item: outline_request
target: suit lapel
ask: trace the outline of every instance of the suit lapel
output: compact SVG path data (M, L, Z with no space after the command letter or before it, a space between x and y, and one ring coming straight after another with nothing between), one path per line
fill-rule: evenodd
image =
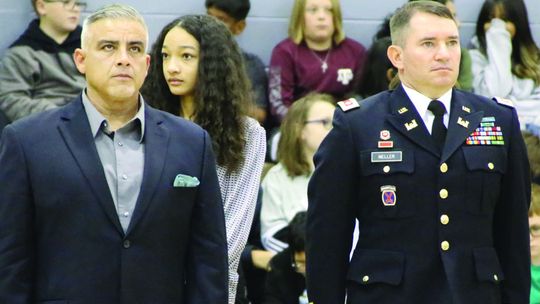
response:
M387 118L388 122L393 125L396 130L412 141L433 154L438 157L441 155L438 149L435 145L423 121L412 102L410 100L401 86L400 86L391 94L390 107L390 114Z
M481 121L483 115L483 111L476 111L470 103L464 98L466 97L458 96L460 94L454 90L452 98L451 109L447 135L441 159L441 162L445 162L463 143L470 134L474 131Z
M162 124L161 116L159 112L146 105L145 112L145 122L146 128L144 137L145 149L143 178L140 192L131 221L126 234L130 233L143 216L149 205L159 183L165 163L167 153L169 137L169 132ZM171 179L171 186L173 182Z
M64 112L62 115L62 120L58 127L60 133L87 180L89 186L92 190L110 220L122 235L123 232L106 179L100 159L95 144L86 113L82 105L81 96L64 108Z

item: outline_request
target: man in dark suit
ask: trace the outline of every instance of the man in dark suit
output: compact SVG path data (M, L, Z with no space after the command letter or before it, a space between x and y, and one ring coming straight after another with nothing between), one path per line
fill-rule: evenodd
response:
M64 107L20 120L5 128L0 143L0 303L79 303L83 304L153 303L227 303L227 250L223 210L210 140L206 132L192 123L154 109L145 104L139 92L149 66L149 57L145 52L148 37L145 22L137 11L126 5L109 5L90 15L83 25L82 48L75 51L74 57L78 70L86 75L87 87L80 97Z
M530 197L530 173L526 153L515 109L504 100L496 101L454 89L458 73L460 50L458 30L450 11L436 2L419 1L406 4L392 17L391 26L393 44L388 50L389 57L398 70L401 85L393 91L387 91L367 99L361 106L354 100L342 101L335 114L333 129L323 142L315 157L316 168L310 183L307 231L307 284L309 300L316 304L343 303L347 294L347 303L430 303L528 303L530 280L529 236L527 214ZM359 222L359 238L351 259L349 259L355 217Z

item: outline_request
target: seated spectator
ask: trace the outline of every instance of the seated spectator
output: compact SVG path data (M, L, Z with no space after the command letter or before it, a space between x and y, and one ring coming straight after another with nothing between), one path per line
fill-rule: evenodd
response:
M527 148L528 156L531 168L532 178L533 183L532 184L531 203L529 211L529 217L530 237L531 241L530 245L531 249L531 285L530 304L540 304L540 138L532 133L524 131L523 134L524 140Z
M392 43L390 37L383 37L373 42L373 43L367 53L367 58L364 69L360 77L357 78L355 84L355 91L352 93L353 97L359 100L389 89L389 85L392 80L397 75L397 71L387 56L387 49Z
M255 104L249 114L263 124L267 116L268 100L268 80L264 65L261 59L256 55L242 50L245 65L248 76L251 82L253 97ZM206 0L205 4L207 10L207 14L215 17L225 23L231 32L236 36L240 35L246 28L246 18L250 9L250 0Z
M281 126L281 135L278 146L278 163L268 171L261 184L263 191L261 218L261 239L265 249L278 253L287 247L286 234L286 228L296 213L307 210L307 188L309 179L314 169L313 156L322 141L332 127L332 118L335 107L333 98L326 94L311 93L295 102L289 110Z
M275 46L271 56L269 76L269 99L272 112L281 121L285 116L292 103L312 91L329 94L338 100L351 91L354 76L362 68L365 57L365 48L359 43L345 36L343 29L339 0L295 0L289 23L289 37Z
M33 0L32 3L38 18L32 21L26 30L7 50L0 65L0 108L11 121L21 118L28 115L61 106L78 96L84 87L84 78L76 69L72 56L75 49L80 47L81 28L78 24L81 12L86 6L85 2L70 0L65 1L53 0Z
M474 49L470 51L472 59L472 68L474 76L474 92L489 97L497 96L517 101L521 100L540 99L540 51L533 39L529 25L529 21L525 4L522 0L485 0L477 19L476 34L472 41Z
M305 273L306 271L305 241L306 219L307 213L304 211L296 214L289 224L287 236L289 247L281 252L274 256L270 262L270 270L267 275L264 304L291 304L308 303L306 291Z

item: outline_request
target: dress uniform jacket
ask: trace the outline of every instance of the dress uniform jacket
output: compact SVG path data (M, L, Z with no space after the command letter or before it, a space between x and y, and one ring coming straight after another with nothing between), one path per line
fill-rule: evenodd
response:
M530 200L530 174L528 161L515 110L511 107L473 94L453 90L447 135L444 149L440 152L411 101L401 86L394 91L387 91L367 99L360 107L344 111L338 108L334 117L334 128L325 139L315 156L316 168L309 185L309 203L307 229L307 283L309 300L316 304L342 304L347 293L347 303L416 303L490 303L528 303L530 280L529 268L530 260L527 210ZM349 255L355 218L359 221L360 237L351 259Z

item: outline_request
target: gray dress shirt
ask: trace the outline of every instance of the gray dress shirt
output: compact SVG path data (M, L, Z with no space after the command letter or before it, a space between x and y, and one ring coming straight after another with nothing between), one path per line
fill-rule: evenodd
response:
M109 130L109 125L105 117L97 110L84 92L82 99L94 139L97 151L99 155L111 194L117 211L122 228L126 232L129 226L139 193L142 181L144 168L144 111L145 107L143 98L140 97L139 102L140 106L138 112L130 121L120 128L113 132Z

